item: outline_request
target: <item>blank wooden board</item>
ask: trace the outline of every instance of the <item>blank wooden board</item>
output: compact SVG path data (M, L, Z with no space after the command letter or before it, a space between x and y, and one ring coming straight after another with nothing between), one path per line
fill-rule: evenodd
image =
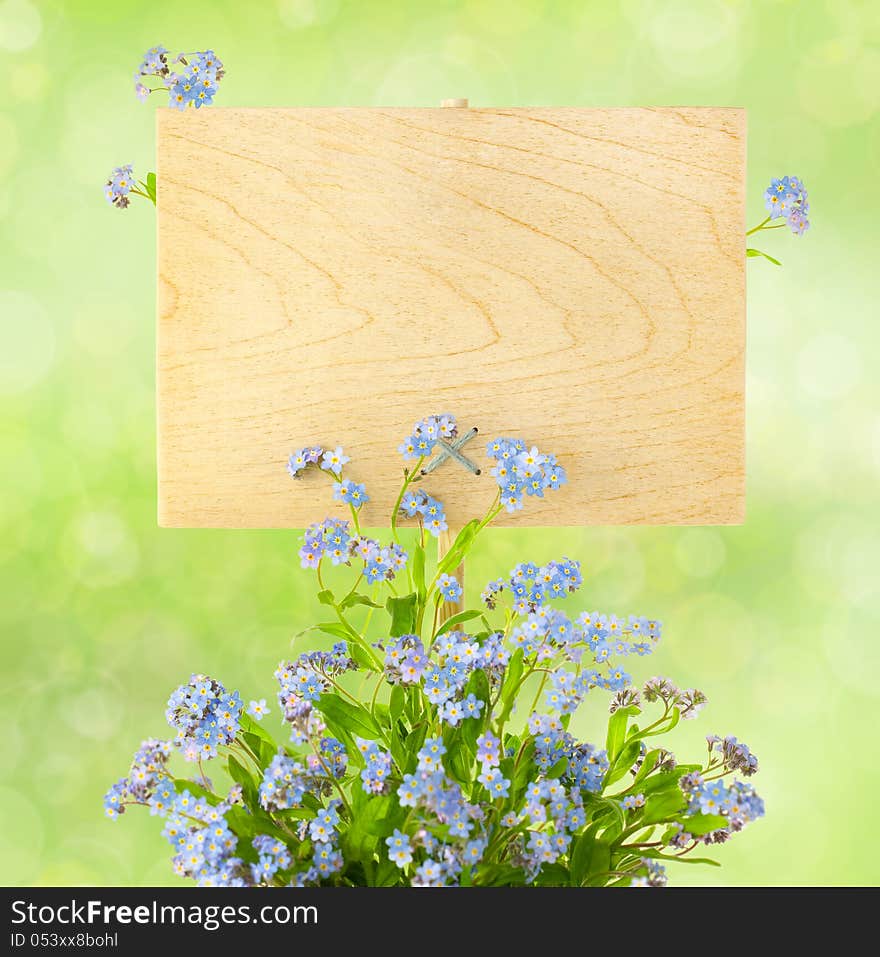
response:
M537 525L736 523L744 515L744 216L745 114L740 109L641 109L213 109L158 112L158 510L163 526L300 527L342 509L320 475L293 482L283 468L290 451L307 443L341 443L352 458L349 474L369 486L363 523L386 526L403 467L395 448L424 414L453 411L462 427L479 426L482 438L518 435L558 455L571 484L504 521ZM449 461L425 485L446 503L452 526L482 512L495 494L481 441L466 448L485 470L479 479Z

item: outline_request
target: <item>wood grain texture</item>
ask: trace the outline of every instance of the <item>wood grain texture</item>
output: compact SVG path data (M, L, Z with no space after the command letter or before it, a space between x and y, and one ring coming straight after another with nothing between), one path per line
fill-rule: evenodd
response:
M350 474L369 483L364 524L386 525L403 466L394 450L418 418L430 412L454 411L462 427L479 426L483 438L515 434L557 453L572 479L564 489L501 521L535 525L736 523L744 514L744 208L745 112L735 109L212 109L193 112L158 111L158 431L159 523L164 526L301 527L327 514L343 514L322 475L292 482L283 469L289 451L306 443L341 443L352 457ZM443 464L425 485L446 502L451 526L485 510L495 493L481 442L467 446L485 470L477 479L454 463Z

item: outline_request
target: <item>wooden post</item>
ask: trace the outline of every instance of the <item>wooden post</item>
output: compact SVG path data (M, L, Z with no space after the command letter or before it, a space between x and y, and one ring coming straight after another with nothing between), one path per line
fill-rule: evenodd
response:
M464 560L452 573L462 587L462 598L459 603L441 602L438 618L438 626L462 610L464 606L465 570ZM458 529L449 528L445 531L441 532L438 538L438 562L442 561L451 548L458 534Z
M438 562L443 560L454 542L458 534L458 529L450 527L445 532L441 532L438 538ZM442 624L463 608L464 594L460 603L443 602L440 607L439 616L439 623ZM441 108L468 108L469 102L467 98L450 98L441 101ZM463 561L453 573L464 591L465 583L465 569Z

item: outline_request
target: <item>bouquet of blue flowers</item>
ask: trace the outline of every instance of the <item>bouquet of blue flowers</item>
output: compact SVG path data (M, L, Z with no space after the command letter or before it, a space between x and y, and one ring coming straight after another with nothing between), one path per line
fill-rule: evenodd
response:
M566 483L563 465L520 439L498 438L486 447L497 489L487 514L466 524L437 565L427 558L427 537L447 530L444 505L426 491L425 461L439 447L454 450L458 429L453 415L437 415L421 420L400 448L406 462L387 545L363 535L358 516L368 497L366 486L347 476L344 450L309 446L289 457L288 470L296 480L311 470L331 478L335 496L349 507L350 519L328 519L307 529L299 557L304 568L314 570L319 599L331 618L306 629L328 635L327 646L281 662L274 673L285 738L273 737L262 720L273 711L262 698L248 703L213 677L197 674L171 694L166 713L172 740L143 742L127 775L109 789L104 804L112 819L132 805L144 805L163 820L176 872L203 885L264 886L343 885L356 886L663 885L666 861L684 858L702 845L721 843L763 813L763 803L747 780L758 770L757 758L735 738L710 736L704 760L683 765L657 740L704 707L705 695L655 676L637 687L623 660L649 655L662 634L659 621L586 612L573 619L553 605L583 584L579 561L563 558L540 567L525 561L485 587L479 607L466 607L456 571L482 531L503 508L512 511ZM578 741L568 726L587 694L608 695L608 725L597 742Z

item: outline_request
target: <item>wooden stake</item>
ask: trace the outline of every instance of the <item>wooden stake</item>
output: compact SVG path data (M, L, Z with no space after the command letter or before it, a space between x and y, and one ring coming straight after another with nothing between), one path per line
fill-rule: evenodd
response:
M442 602L439 609L438 622L438 627L463 609L464 605L465 571L464 560L452 573L462 587L462 597L459 603ZM451 548L458 534L458 530L450 528L445 531L441 532L438 538L438 562L442 561Z
M460 604L445 602L441 604L439 611L439 624L442 624L461 610L464 601L465 573L464 560L453 573L462 588L462 598ZM450 527L445 532L441 532L438 538L438 562L442 561L450 549L458 534L458 529ZM441 108L468 108L469 102L467 98L450 98L441 101Z

